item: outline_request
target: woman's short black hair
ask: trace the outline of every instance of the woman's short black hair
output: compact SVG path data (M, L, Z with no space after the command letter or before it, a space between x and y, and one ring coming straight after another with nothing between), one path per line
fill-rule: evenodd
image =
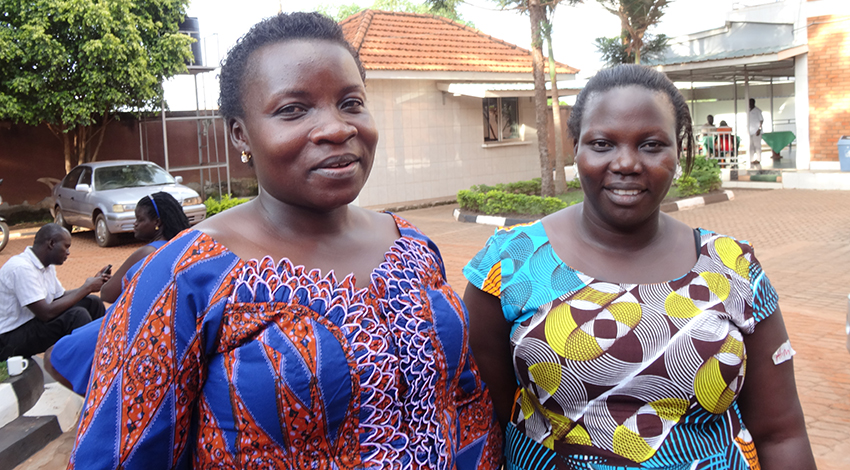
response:
M219 111L227 122L236 117L243 117L242 98L242 83L248 67L248 60L253 52L267 45L292 40L304 39L329 41L343 46L351 53L360 72L361 78L365 81L365 70L357 52L347 41L340 26L331 18L316 12L297 12L293 13L283 13L267 18L256 24L231 48L222 64L220 78Z
M172 195L166 192L158 192L144 197L137 202L137 209L143 210L150 219L159 218L161 225L163 237L167 240L169 240L190 226L189 220L185 214L182 207Z
M589 80L587 84L579 94L572 109L568 124L569 131L575 139L579 138L581 131L581 125L586 104L593 95L616 88L631 86L638 86L667 95L672 104L676 119L676 126L677 146L680 153L684 150L685 161L683 165L683 171L685 175L689 174L693 166L694 156L694 142L693 131L689 107L683 96L672 82L662 73L647 67L633 64L628 64L602 70Z

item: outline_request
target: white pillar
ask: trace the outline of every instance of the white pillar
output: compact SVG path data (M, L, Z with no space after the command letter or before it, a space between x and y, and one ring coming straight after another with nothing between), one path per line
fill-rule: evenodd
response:
M809 99L807 53L796 56L795 63L795 93L796 153L796 168L799 170L809 170L811 157L810 153L809 136Z

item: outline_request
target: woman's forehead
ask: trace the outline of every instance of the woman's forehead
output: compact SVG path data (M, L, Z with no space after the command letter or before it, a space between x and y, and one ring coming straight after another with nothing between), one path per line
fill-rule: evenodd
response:
M583 123L601 109L607 112L621 112L623 108L629 107L636 102L642 101L645 103L646 98L650 98L664 110L669 112L675 123L676 119L676 113L675 108L671 99L666 93L660 90L655 90L638 85L626 85L593 92L588 96L582 118Z

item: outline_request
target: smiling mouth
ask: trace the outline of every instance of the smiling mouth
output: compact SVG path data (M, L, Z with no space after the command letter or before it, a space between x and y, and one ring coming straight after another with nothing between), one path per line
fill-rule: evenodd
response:
M629 190L621 189L611 189L611 190L615 195L622 196L635 196L641 193L642 191L643 190L633 189Z
M353 161L348 161L346 162L342 162L331 164L326 165L321 168L332 168L330 169L339 168L345 168L355 162Z

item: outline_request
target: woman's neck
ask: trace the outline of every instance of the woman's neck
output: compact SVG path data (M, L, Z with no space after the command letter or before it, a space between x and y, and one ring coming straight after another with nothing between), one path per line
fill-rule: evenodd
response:
M575 225L579 238L583 243L600 251L616 253L632 254L650 247L659 240L662 239L666 224L659 211L652 215L644 221L629 227L616 227L601 220L586 204L582 204L575 212Z
M288 239L305 237L320 238L342 234L351 228L353 214L347 204L329 211L320 211L310 208L300 207L282 202L266 194L261 193L252 203L253 207L266 229L274 231L277 237Z

